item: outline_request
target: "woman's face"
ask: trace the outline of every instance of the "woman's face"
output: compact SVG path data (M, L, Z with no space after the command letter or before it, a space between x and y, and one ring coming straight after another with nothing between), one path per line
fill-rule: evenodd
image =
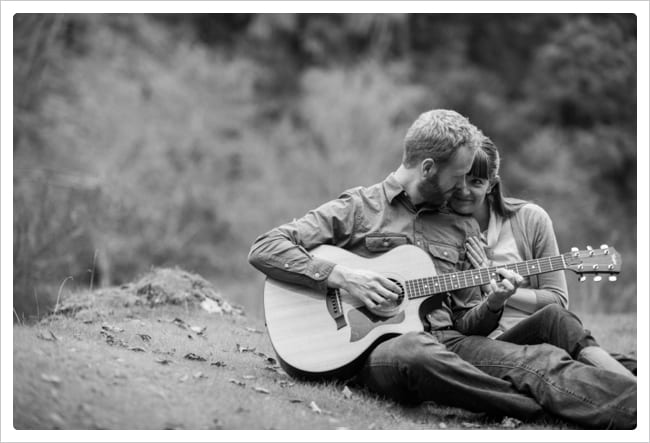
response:
M458 213L465 215L473 215L481 206L484 203L486 195L490 186L487 179L481 178L468 174L466 177L466 186L456 189L449 201L449 204L452 209Z

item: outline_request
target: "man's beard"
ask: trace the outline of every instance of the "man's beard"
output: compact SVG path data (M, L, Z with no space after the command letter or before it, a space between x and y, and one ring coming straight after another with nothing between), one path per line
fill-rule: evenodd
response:
M418 191L426 203L431 206L436 207L440 207L446 202L449 197L450 191L443 191L440 186L438 180L438 175L432 180L424 180L419 182L417 186Z

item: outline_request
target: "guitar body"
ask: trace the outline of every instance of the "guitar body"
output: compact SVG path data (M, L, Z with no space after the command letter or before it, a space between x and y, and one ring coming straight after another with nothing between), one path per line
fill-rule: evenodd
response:
M313 255L347 267L374 271L392 280L402 288L402 296L398 302L370 312L360 301L343 291L329 289L327 294L298 285L286 283L268 278L264 290L264 311L269 336L283 368L292 376L306 379L345 378L352 376L363 362L365 356L382 340L412 331L422 331L425 315L440 306L447 292L489 283L493 279L500 279L496 267L469 270L437 276L433 262L427 253L412 245L399 246L376 258L364 258L337 247L324 245L310 251ZM582 282L585 274L595 274L594 280L599 281L607 274L610 281L614 281L621 268L621 258L614 248L603 245L598 251L589 247L582 251L572 247L571 252L556 256L539 258L500 266L526 276L569 269L579 274Z
M329 290L327 294L298 285L283 282L269 278L265 282L264 297L264 311L268 331L272 344L285 371L294 377L310 379L341 378L352 375L377 343L393 336L413 331L423 331L423 317L429 310L429 305L440 304L441 296L415 299L402 298L398 305L388 314L370 312L360 301L341 290ZM323 245L309 252L314 255L348 267L370 270L381 274L402 286L405 281L435 275L434 265L427 253L412 245L399 246L378 257L364 258L337 247Z

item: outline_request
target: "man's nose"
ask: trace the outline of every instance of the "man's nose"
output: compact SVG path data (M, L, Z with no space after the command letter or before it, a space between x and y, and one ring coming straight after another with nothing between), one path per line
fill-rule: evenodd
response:
M468 189L467 190L466 176L462 176L464 177L459 178L456 183L456 192L463 194L467 193Z

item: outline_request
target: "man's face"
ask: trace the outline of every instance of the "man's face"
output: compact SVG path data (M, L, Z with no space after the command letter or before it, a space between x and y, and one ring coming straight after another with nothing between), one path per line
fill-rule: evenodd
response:
M465 185L465 177L471 168L474 156L474 152L468 147L464 146L457 151L447 164L440 168L432 178L423 180L418 185L418 190L426 202L433 206L439 207L446 202L457 188L463 188Z

